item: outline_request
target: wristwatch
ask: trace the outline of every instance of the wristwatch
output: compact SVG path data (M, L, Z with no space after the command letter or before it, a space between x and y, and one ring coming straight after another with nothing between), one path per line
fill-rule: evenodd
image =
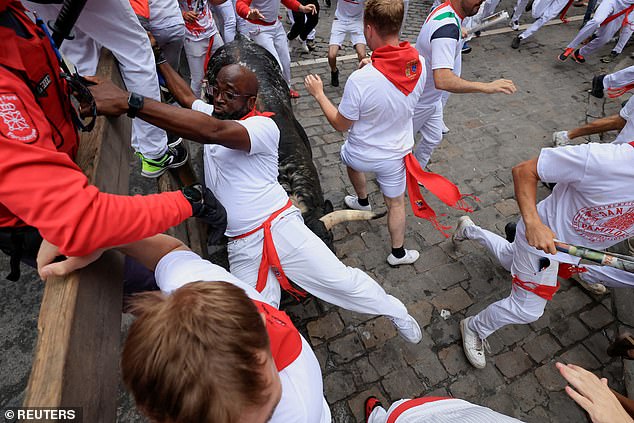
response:
M193 213L191 214L196 217L200 212L203 206L203 188L201 184L194 184L182 188L181 190L184 196L191 204Z
M138 112L140 111L144 104L144 97L136 93L131 92L128 99L128 107L127 116L131 118L135 118Z

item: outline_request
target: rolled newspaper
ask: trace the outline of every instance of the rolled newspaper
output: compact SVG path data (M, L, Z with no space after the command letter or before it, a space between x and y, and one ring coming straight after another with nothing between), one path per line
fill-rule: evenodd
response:
M476 32L481 31L492 26L502 22L506 22L509 18L509 14L505 11L500 11L490 16L485 18L477 25L473 27L468 30L468 35L472 35Z
M555 245L557 250L577 257L603 265L612 267L632 273L634 273L634 257L610 252L598 251L586 247L571 245L555 239Z

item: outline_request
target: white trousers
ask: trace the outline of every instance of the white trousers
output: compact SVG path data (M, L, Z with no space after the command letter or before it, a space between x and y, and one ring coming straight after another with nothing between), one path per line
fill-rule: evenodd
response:
M539 30L542 26L560 14L560 13L565 6L569 0L554 0L548 4L540 14L539 18L528 28L519 36L521 39L525 39L529 37Z
M611 15L620 11L621 10L616 10L617 5L615 0L603 0L599 5L593 16L579 31L573 40L568 44L567 48L575 48L579 45L586 39L593 35L595 31L599 29L602 22Z
M118 60L122 76L127 89L160 102L160 94L154 58L146 32L142 27L127 0L88 0L74 28L75 40L65 40L62 46L62 53L77 66L79 73L83 75L95 75L101 46L108 48ZM132 125L132 147L148 158L161 158L167 149L167 137L164 131L140 119L134 119ZM37 12L46 21L55 19L61 6L50 4L38 4L24 1L26 7Z
M311 294L325 301L355 312L392 317L402 319L408 316L407 310L401 301L386 293L382 287L363 271L344 265L324 243L304 225L301 214L297 208L292 207L272 222L272 236L283 269L288 278L297 285ZM262 255L263 241L263 231L261 230L249 236L230 241L227 247L231 273L244 282L255 287ZM266 287L261 293L272 306L279 307L281 294L281 288L273 273L269 271Z
M583 56L590 55L610 41L615 34L621 29L625 16L621 16L606 25L600 26L596 32L596 37L587 44L580 48L580 52ZM621 48L622 49L627 41L626 39Z
M180 67L180 59L184 44L186 29L184 25L175 25L163 28L155 28L151 31L163 53L167 61L173 69L178 70Z
M518 21L525 10L527 4L529 0L518 0L516 5L514 9L514 12L511 18L511 21Z
M603 80L604 89L611 89L623 87L634 82L634 65L614 73L606 75Z
M204 67L206 56L211 42L211 55L224 44L223 40L219 33L216 33L213 37L197 40L185 39L184 47L189 66L191 78L191 89L197 97L201 98L201 91L202 81L205 76L206 69Z
M525 237L522 221L517 226L516 241L510 243L500 236L477 226L470 226L465 229L465 233L468 238L475 240L489 249L502 265L521 280L554 287L557 283L558 262L550 258L550 266L540 270L540 261L542 257L532 253L518 242L518 237ZM490 305L472 318L470 322L470 328L476 332L480 338L484 339L497 330L509 324L525 324L534 322L541 316L548 301L531 292L513 285L509 296Z
M225 2L219 5L212 5L212 9L216 15L220 17L223 24L218 26L224 42L228 43L234 40L236 35L236 24L237 26L236 17L235 6L232 0L226 0Z
M288 40L283 25L278 19L275 24L268 26L251 24L247 22L250 38L259 45L263 47L275 57L279 64L284 78L290 86L291 79L290 62L290 55L288 47Z
M439 145L442 140L443 118L443 111L442 98L431 105L422 105L419 103L415 108L413 118L413 129L415 135L419 131L423 136L414 150L414 155L424 170L435 148Z
M480 24L483 20L483 19L488 17L495 13L495 10L499 4L500 0L485 0L481 5L478 11L474 16L466 18L463 25L465 29L469 29L474 27Z
M613 49L616 53L620 54L623 50L634 32L634 30L631 23L629 23L622 27L617 43ZM628 22L631 22L634 18L634 12L631 12L628 16Z

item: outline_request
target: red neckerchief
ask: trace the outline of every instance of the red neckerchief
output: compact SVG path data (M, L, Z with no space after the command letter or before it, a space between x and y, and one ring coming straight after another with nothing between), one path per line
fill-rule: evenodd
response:
M513 278L512 283L514 287L518 287L527 291L531 292L540 297L548 301L552 300L554 294L560 289L560 284L558 280L556 286L550 286L546 285L538 284L534 282L527 282L523 281L514 275Z
M425 201L420 190L419 183L432 193L440 200L448 206L462 210L466 212L473 212L473 208L468 207L463 198L469 196L479 201L477 197L461 194L456 185L441 175L424 171L417 160L411 152L404 158L406 169L408 195L413 212L417 217L429 220L438 231L448 238L449 236L445 231L452 228L439 224L436 213Z
M422 64L419 59L418 51L407 42L400 42L398 47L388 45L375 49L371 57L373 66L380 72L404 94L409 95L413 90L422 74Z
M258 116L271 117L275 115L275 113L271 112L260 112L256 109L255 105L252 110L247 114L238 120L244 120L251 117Z

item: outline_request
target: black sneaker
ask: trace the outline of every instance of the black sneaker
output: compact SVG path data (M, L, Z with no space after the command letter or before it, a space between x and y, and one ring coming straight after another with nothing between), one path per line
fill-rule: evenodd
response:
M605 76L605 74L600 74L602 75L597 75L593 77L592 84L592 89L590 90L590 94L595 97L600 99L604 97L604 91L603 80Z
M585 63L586 60L585 59L583 55L581 55L579 49L578 49L574 51L571 56L574 61L581 64L581 63Z
M315 42L314 40L308 39L306 40L306 44L310 51L314 51L316 49Z
M613 49L608 56L604 56L601 60L602 63L610 63L616 59L619 55L620 54L615 51Z
M472 47L465 41L461 50L461 54L467 54L471 53L472 49Z
M330 8L331 6L331 0L325 0L325 3L326 7Z
M506 240L511 243L514 242L515 237L516 233L516 223L514 222L508 222L504 228Z
M511 46L514 49L518 49L520 45L522 39L521 39L519 35L515 37L514 37L512 41Z
M339 73L338 69L334 71L331 71L331 85L334 87L338 87L339 85Z
M530 1L529 1L525 8L525 12L528 12L532 10L533 5L534 1L532 0Z
M155 159L148 158L144 156L139 152L136 153L140 158L142 162L142 176L150 178L157 178L165 173L169 168L177 168L187 163L188 155L187 149L182 145L182 138L177 139L174 143L168 144L168 148L165 154L161 158Z

